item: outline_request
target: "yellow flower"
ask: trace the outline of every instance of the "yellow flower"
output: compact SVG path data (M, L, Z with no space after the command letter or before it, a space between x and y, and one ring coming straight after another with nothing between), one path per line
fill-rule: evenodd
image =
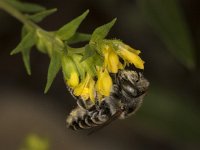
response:
M116 51L119 56L123 58L123 59L129 63L130 63L134 64L136 68L143 69L144 69L144 61L138 56L140 52L139 50L135 50L128 46L128 45L121 43L118 46L117 51Z
M96 84L96 85L97 93L98 91L101 95L105 96L109 96L111 91L112 85L112 80L107 70L102 71L101 69L98 75L98 80Z
M75 96L82 96L80 97L84 100L86 100L90 98L91 101L94 102L95 98L95 90L94 88L95 82L89 74L87 74L85 79L76 87L74 88L74 92L73 92Z
M69 79L67 81L68 86L73 88L76 87L79 83L79 77L77 73L78 72L72 72Z
M122 66L122 65L119 60L119 58L115 52L112 48L113 47L111 47L107 45L105 45L102 51L103 51L104 57L104 67L107 67L108 71L112 73L117 73L119 68L120 70Z

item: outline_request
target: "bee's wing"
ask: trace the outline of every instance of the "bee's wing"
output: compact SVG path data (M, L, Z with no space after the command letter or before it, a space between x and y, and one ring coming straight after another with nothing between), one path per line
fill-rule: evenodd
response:
M99 126L95 127L95 129L94 129L90 132L87 134L90 135L100 130L108 125L115 120L118 119L122 112L122 110L118 110L112 117L111 115L111 118L106 121L106 122Z

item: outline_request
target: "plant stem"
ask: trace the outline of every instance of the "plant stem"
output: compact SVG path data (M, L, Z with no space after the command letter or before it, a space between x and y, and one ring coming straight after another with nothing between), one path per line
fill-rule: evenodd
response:
M2 9L14 17L29 28L38 28L38 26L34 23L28 19L27 19L25 15L24 15L19 11L13 7L13 6L9 4L4 0L0 0L0 9Z

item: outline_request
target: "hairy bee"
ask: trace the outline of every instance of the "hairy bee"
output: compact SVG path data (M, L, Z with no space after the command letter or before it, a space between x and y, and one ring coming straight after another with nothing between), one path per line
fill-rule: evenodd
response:
M101 100L96 100L96 104L91 104L90 100L86 101L84 101L79 98L77 100L77 107L72 110L68 117L66 121L67 123L67 127L68 127L74 130L83 129L87 129L92 128L98 126L104 126L116 119L123 119L133 114L137 111L140 106L147 91L149 86L149 82L146 80L141 72L130 70L120 70L113 78L113 86L111 91L110 96L106 97ZM71 93L73 95L72 90Z

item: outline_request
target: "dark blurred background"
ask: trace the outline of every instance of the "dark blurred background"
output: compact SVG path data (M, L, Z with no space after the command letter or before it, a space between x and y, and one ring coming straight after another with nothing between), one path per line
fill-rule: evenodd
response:
M145 61L145 69L144 73L151 83L150 89L140 110L133 116L125 120L117 121L100 131L88 137L86 132L74 132L65 128L65 119L72 108L75 104L75 100L68 93L63 82L63 78L60 71L50 90L46 95L43 94L49 61L48 57L38 52L34 49L31 54L31 58L32 76L27 76L20 54L13 56L9 55L10 51L19 43L20 39L21 25L17 20L0 10L0 150L18 150L24 139L30 133L34 133L48 138L50 142L50 146L52 150L76 149L89 150L144 150L148 149L177 150L196 150L200 149L200 112L199 108L200 102L200 60L199 62L200 55L199 51L200 45L200 2L197 0L110 0L75 0L71 1L59 0L31 0L34 2L45 6L48 8L58 8L58 12L47 18L40 24L44 29L51 30L57 29L86 10L90 8L90 14L80 27L80 31L90 33L97 27L110 21L115 17L119 19L109 35L110 38L118 38L133 47L142 51L142 57Z

